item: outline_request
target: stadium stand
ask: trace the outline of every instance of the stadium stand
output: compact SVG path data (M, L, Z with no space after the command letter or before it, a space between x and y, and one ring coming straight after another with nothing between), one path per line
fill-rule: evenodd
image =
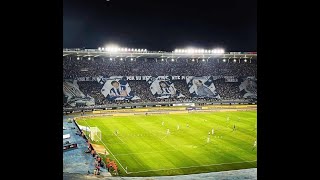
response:
M63 62L63 73L64 79L74 79L80 77L108 76L130 76L153 75L161 76L162 75L169 75L173 76L177 75L182 76L205 76L209 75L218 76L220 75L225 76L257 76L257 66L256 62L249 63L219 62L215 61L201 62L192 62L183 60L172 62L153 62L152 60L144 61L143 60L129 61L109 60L106 58L97 58L93 60L85 60L87 59L78 60L74 58L66 58Z
M63 58L64 98L64 111L68 113L81 112L82 117L88 116L83 112L86 110L94 114L104 110L133 108L142 107L173 106L180 103L183 104L193 103L200 107L210 104L210 102L218 103L223 102L242 102L252 100L256 103L257 92L256 87L257 65L256 58L244 61L236 60L231 58L206 60L199 58L184 58L172 60L170 57L163 60L155 58L141 58L137 57L120 60L119 56L96 56L80 55L71 55L68 50ZM68 122L66 116L64 116L64 145L63 167L65 176L70 176L79 174L86 175L84 174L110 176L109 169L112 165L113 169L117 169L117 165L115 161L107 159L105 163L97 153L86 137L77 124L72 121ZM203 174L190 176L191 179L202 178ZM252 178L256 170L250 170L254 173L246 174L245 178L249 177ZM140 76L141 80L127 78L127 77ZM224 172L214 173L214 176L216 176ZM172 78L175 76L179 76L184 78ZM128 94L123 96L123 91ZM116 79L117 83L113 84ZM192 77L191 81L188 77ZM151 114L155 112L147 112ZM239 172L235 173L239 176ZM196 77L201 79L194 79ZM199 95L202 93L206 95Z
M113 58L101 57L93 58L89 60L84 57L80 59L73 56L66 56L63 61L63 75L65 80L75 80L84 77L96 77L100 76L104 77L117 76L199 76L219 76L223 77L227 76L231 76L235 78L248 77L256 77L257 73L257 66L256 59L249 62L245 61L237 61L229 60L230 58L225 62L217 60L209 60L204 62L198 59L193 61L190 59L180 59L173 62L169 60L162 61L154 59L141 59L137 58L132 61L128 60L121 60ZM128 99L113 101L107 100L101 91L104 84L97 81L78 81L79 90L83 92L84 95L94 98L94 104L98 106L101 105L123 104L130 103L161 102L180 101L197 100L198 98L193 96L189 91L188 86L185 80L173 80L174 86L180 93L184 95L183 97L156 98L150 91L150 85L145 81L130 80L129 83L133 93L141 99ZM217 99L204 98L208 101L250 99L248 95L244 96L239 87L242 82L228 82L222 78L213 80L217 92L221 98ZM68 98L64 97L64 107L70 107L66 102ZM79 103L75 106L86 106Z

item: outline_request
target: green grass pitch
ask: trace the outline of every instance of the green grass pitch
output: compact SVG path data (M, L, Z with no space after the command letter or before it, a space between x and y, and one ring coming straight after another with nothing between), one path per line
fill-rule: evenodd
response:
M76 121L81 125L86 126L97 126L101 131L103 144L110 150L113 155L107 155L111 160L115 160L119 167L121 176L152 176L175 175L209 172L251 168L257 167L257 150L253 147L256 137L257 111L243 111L241 112L213 112L181 114L145 115L126 116L116 117L109 116L90 118ZM236 130L232 131L235 124ZM167 129L171 131L167 135ZM118 129L118 135L114 134ZM126 167L128 173L124 172ZM211 133L213 127L214 134ZM226 119L229 115L229 121ZM180 130L177 130L179 124Z

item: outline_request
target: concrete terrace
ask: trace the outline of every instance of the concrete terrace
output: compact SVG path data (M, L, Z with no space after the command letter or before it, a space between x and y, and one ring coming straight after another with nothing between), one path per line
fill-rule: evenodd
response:
M173 180L171 179L178 180L257 180L257 168L254 168L250 169L234 170L228 171L216 172L197 174L186 175L170 176L148 177L102 177L100 176L96 177L92 175L88 175L74 174L64 173L63 175L63 179L66 180L79 180L90 179L111 180Z

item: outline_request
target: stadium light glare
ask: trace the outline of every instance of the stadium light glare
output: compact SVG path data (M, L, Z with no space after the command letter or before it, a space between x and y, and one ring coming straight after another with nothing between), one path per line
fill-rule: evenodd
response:
M103 52L105 49L103 46L102 48Z
M91 60L90 56L89 58L88 56L88 60Z
M80 60L80 57L77 57L77 60Z
M204 53L204 49L201 49L200 52L203 53Z
M135 52L137 52L137 49L134 49Z
M234 59L234 62L236 62L236 59Z
M123 59L124 58L120 58L121 62Z
M208 53L208 50L204 50L204 53Z
M124 48L125 53L127 50L127 48Z
M226 59L223 59L223 62L226 62Z
M109 59L112 61L112 58Z
M147 49L144 49L145 52L147 52Z
M247 62L247 59L244 59L244 62Z
M172 62L174 61L173 57L172 60L171 58Z
M133 61L133 58L129 59L132 61Z
M203 63L205 60L206 59L202 59Z
M192 59L193 62L196 60Z
M109 44L105 46L105 50L111 52L115 52L120 50L119 46L115 44Z
M101 47L99 47L98 49L100 52L101 48Z
M163 57L161 60L162 61L164 61Z

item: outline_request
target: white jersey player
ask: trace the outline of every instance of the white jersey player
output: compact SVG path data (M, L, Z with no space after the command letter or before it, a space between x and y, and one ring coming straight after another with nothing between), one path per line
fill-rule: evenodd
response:
M181 129L180 128L179 124L178 126L177 124L177 130Z
M214 132L214 128L213 127L211 133L213 136Z
M171 134L170 133L170 130L168 128L167 130L167 135Z
M162 121L162 126L164 126L164 121Z

